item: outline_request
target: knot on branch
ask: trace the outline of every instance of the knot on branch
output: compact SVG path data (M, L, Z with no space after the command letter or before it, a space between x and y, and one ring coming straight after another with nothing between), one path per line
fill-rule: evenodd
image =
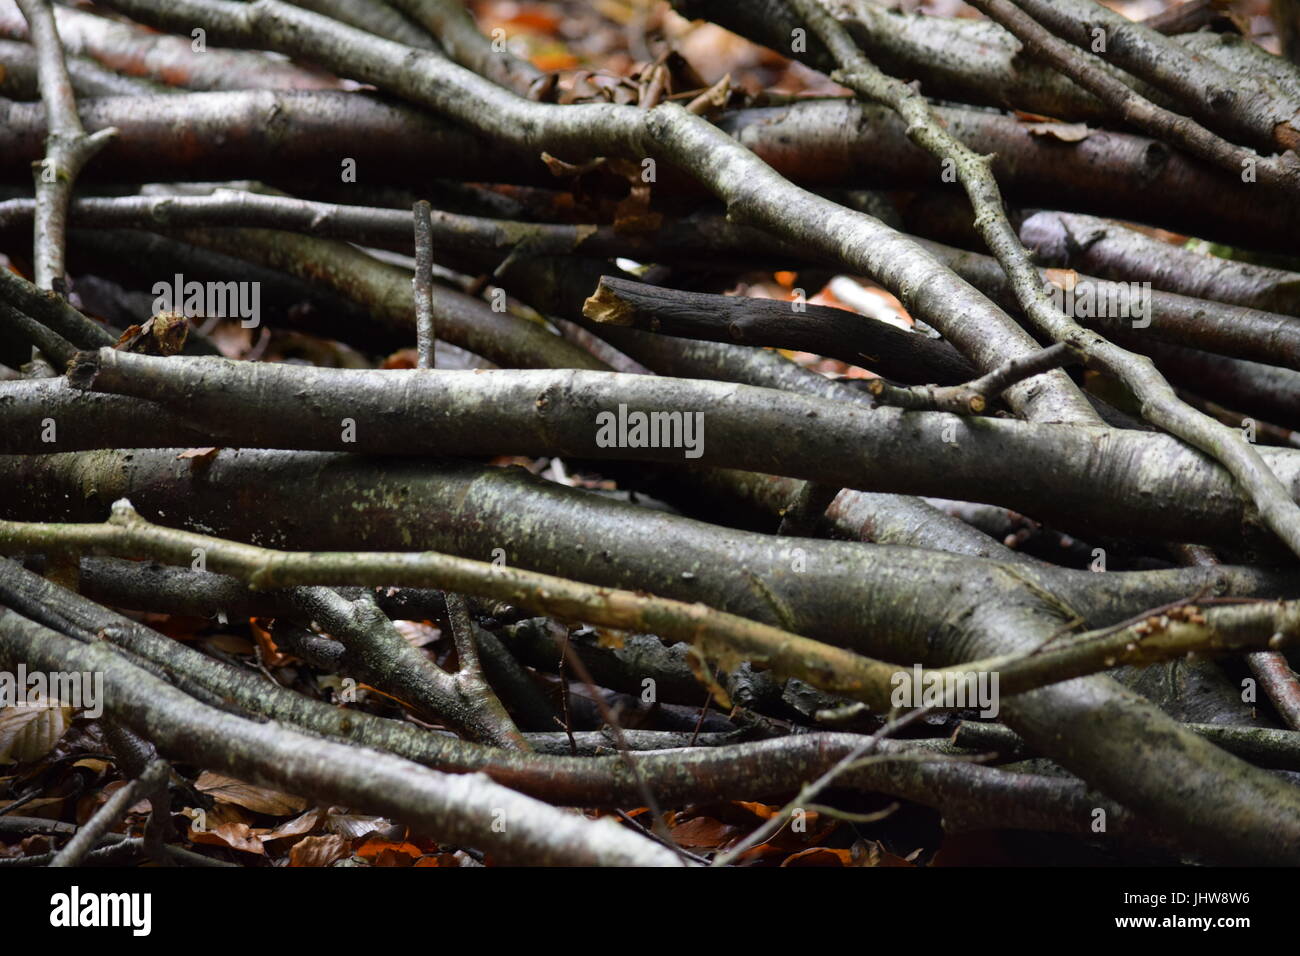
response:
M100 369L100 358L98 350L76 351L68 368L66 375L70 386L75 389L85 391L93 391L93 383Z

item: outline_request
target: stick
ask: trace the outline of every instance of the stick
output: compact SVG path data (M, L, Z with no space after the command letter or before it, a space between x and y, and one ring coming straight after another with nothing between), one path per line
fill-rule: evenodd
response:
M431 207L427 201L420 200L414 206L414 220L415 270L413 279L418 349L417 368L436 368L435 351L437 332L435 323L432 272L433 261Z
M42 100L45 105L48 127L45 161L34 168L37 204L34 244L36 286L66 295L65 263L66 211L75 181L85 163L118 133L114 128L103 129L87 137L80 121L53 14L46 0L18 0L18 5L28 22L31 41L38 52L38 77Z

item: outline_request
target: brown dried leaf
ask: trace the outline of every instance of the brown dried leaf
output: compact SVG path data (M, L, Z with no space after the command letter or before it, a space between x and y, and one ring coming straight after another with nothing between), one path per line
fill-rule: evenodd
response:
M49 701L58 706L12 706L0 708L0 764L36 760L50 752L71 723L75 713L74 708L62 705L57 701Z
M239 635L227 634L215 634L204 638L202 644L205 648L209 648L233 655L251 655L254 651L254 643Z
M201 831L190 827L189 838L193 843L228 847L233 849L258 855L265 855L260 831L250 828L246 823L228 822L221 823Z
M187 449L176 456L177 460L195 459L200 460L209 460L216 456L220 449L217 447L199 447Z
M1044 270L1048 281L1062 290L1067 291L1074 289L1078 282L1078 274L1075 270L1067 269L1048 268Z
M262 836L262 841L266 842L309 834L318 827L323 817L323 811L319 808L315 808L281 824Z
M247 783L205 770L194 784L200 792L209 794L219 803L234 804L256 812L274 816L286 816L303 812L309 804L305 799Z
M714 848L722 846L739 832L738 828L730 826L712 818L704 817L696 817L684 823L671 828L672 837L680 846L690 848Z
M326 829L352 839L356 839L376 833L386 838L400 837L405 832L405 828L395 824L383 817L337 812L331 810L327 815L325 822Z
M168 356L177 354L182 350L189 332L189 320L180 313L163 311L141 324L130 326L119 338L114 345L115 349L149 355Z
M854 865L852 853L849 849L836 849L824 847L810 847L810 848L794 853L781 862L781 867L803 867L807 866L842 867Z
M1063 142L1072 143L1079 142L1087 138L1094 131L1084 123L1044 122L1025 124L1025 127L1030 134L1036 136L1051 137Z
M309 836L295 844L289 854L291 867L325 867L349 855L350 841L336 834L319 836Z

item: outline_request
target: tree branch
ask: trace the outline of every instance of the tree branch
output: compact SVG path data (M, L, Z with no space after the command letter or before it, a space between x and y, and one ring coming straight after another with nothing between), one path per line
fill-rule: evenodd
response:
M35 282L38 287L66 294L65 266L66 210L75 181L82 168L116 133L115 128L103 129L87 136L81 124L52 11L46 0L18 0L18 5L28 22L32 44L38 52L38 79L47 117L46 157L42 163L34 167L37 204L35 223Z

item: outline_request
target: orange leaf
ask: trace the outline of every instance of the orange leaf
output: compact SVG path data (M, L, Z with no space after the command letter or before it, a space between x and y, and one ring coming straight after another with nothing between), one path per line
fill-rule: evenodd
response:
M217 454L220 449L214 446L200 447L187 449L176 456L177 460L196 459L207 460L213 458Z
M812 847L793 854L788 857L781 863L781 867L800 866L819 866L840 867L853 865L851 851L847 849L836 849L824 847Z
M406 348L393 353L386 358L380 367L384 369L415 369L418 365L417 359L418 353L414 348Z
M531 61L538 69L544 72L549 72L573 69L577 68L581 61L571 53L565 52L549 52L532 55Z
M760 819L765 820L770 818L776 814L781 808L756 802L736 801L732 801L733 805L744 809Z
M233 849L258 855L265 855L265 851L259 834L244 823L230 822L215 825L204 830L195 830L192 826L189 832L189 838L194 843L229 847Z
M512 26L545 34L554 34L560 26L560 18L542 8L533 7L521 9L504 22Z
M355 851L355 855L365 858L381 858L386 853L402 855L412 860L424 855L420 848L409 842L396 843L378 838L369 839L359 848ZM376 860L376 865L411 865L392 862L380 863Z
M1069 269L1063 269L1049 268L1044 270L1049 282L1061 289L1066 291L1074 289L1078 281L1078 274L1075 270Z
M682 847L708 848L717 847L726 842L738 832L738 828L730 826L712 818L704 817L697 817L687 822L672 828L671 833L674 840Z
M262 619L249 618L250 628L262 652L262 661L266 667L281 667L296 659L280 651L266 626L262 623ZM265 619L267 625L271 624L271 619Z

